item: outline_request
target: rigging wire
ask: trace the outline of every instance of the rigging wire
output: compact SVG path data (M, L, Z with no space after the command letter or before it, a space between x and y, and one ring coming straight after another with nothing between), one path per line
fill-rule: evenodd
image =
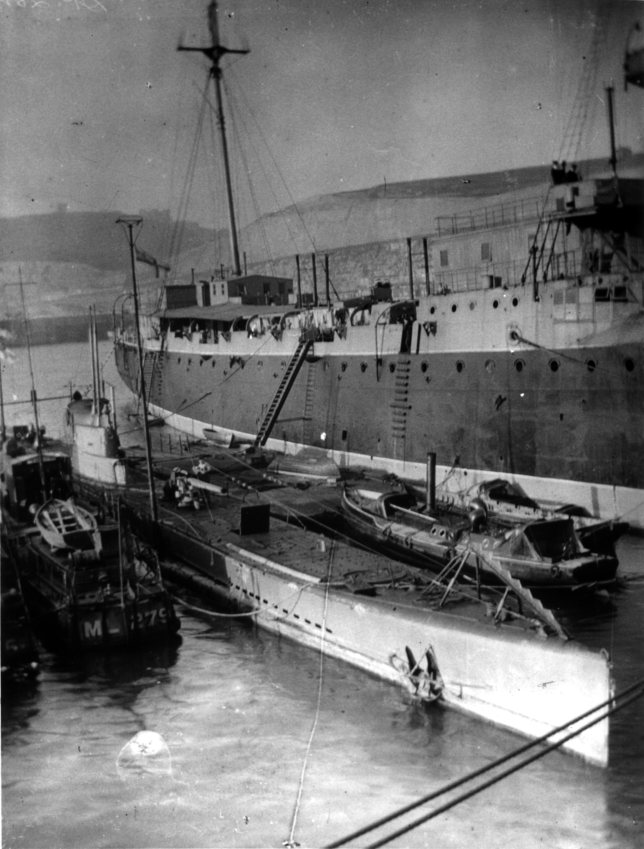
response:
M586 711L538 738L532 740L515 750L459 779L451 782L438 790L432 792L365 827L327 845L325 849L333 849L347 845L352 841L389 823L401 816L462 786L467 783L492 772L504 764L545 743L555 735L566 731L601 710L604 712L590 719L555 741L451 800L385 837L367 846L371 849L385 845L394 839L408 833L419 826L470 798L559 748L567 742L630 704L644 695L644 677L630 685L618 694Z
M242 169L247 177L247 186L252 204L254 217L257 221L261 221L261 210L256 191L254 182L250 179L251 170L248 161L245 150L241 142L242 137L238 131L237 122L237 110L233 108L233 101L230 89L224 80L224 89L225 95L229 104L229 114L233 135L236 141L236 148L241 159ZM267 258L271 269L271 273L275 273L273 267L273 258L265 227L260 228L263 241L264 250L264 254ZM257 159L263 172L262 163L256 154ZM247 132L246 137L250 138ZM238 190L238 197L241 193Z
M559 160L573 160L578 157L583 135L587 127L594 119L594 111L597 105L597 97L592 95L596 87L600 55L604 42L610 14L609 3L599 0L596 10L592 14L592 35L589 49L584 59L585 66L580 78L577 94L573 104L559 150Z
M243 88L238 79L236 79L236 85L241 95L245 109L245 113L251 116L260 138L269 156L271 161L301 224L309 240L314 251L317 251L315 241L307 226L299 207L291 192L287 182L274 156L266 138L263 132L260 124L251 108ZM278 200L274 192L272 192L274 199ZM250 133L247 133L247 137L250 138Z
M206 87L202 92L201 109L198 118L192 145L188 159L188 164L184 181L178 204L175 227L170 239L168 251L171 266L176 269L176 263L180 253L185 229L187 210L193 186L205 116L207 103Z

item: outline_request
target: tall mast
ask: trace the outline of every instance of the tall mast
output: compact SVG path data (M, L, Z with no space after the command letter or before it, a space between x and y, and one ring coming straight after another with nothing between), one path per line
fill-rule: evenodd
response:
M143 426L145 441L150 507L152 521L156 525L158 518L152 463L151 441L149 428L146 383L144 369L144 361L141 338L139 315L139 309L135 262L135 248L134 227L139 227L143 220L137 216L124 216L115 222L123 225L126 231L130 250L130 255L136 334L141 398L143 413Z
M220 60L226 54L247 54L248 50L230 49L220 44L217 13L217 4L215 0L211 0L208 9L208 19L211 38L212 43L210 47L186 47L179 44L178 51L202 52L211 62L210 74L214 81L216 95L218 124L220 132L226 186L231 246L234 271L235 276L241 276L241 268L237 229L234 204L223 106L222 87L222 70L220 66Z
M36 435L35 439L38 461L42 497L44 503L47 499L47 483L41 441L42 443L38 413L38 406L33 367L29 326L26 309L21 269L19 267L19 281L23 314L23 318L26 338L31 384L31 398L35 424L35 429Z
M610 138L610 157L609 161L614 179L617 180L617 171L616 167L617 163L617 158L615 136L614 105L613 97L614 93L614 88L612 84L605 88L607 96L608 119Z

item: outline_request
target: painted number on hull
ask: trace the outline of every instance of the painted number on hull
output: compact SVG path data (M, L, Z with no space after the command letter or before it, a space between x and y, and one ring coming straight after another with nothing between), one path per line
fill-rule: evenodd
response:
M136 627L141 628L153 628L157 624L164 624L167 620L167 612L165 608L159 608L157 609L150 609L143 611L138 611L136 617ZM131 621L131 627L134 627L134 616Z

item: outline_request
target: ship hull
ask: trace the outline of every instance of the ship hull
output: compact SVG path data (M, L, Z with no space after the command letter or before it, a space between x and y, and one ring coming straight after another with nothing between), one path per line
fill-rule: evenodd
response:
M22 544L15 545L16 559L29 608L37 617L40 632L44 639L74 650L112 650L178 641L179 623L168 595L165 591L150 593L135 599L116 593L102 600L86 601L74 599L69 588L75 580L72 576L65 578L66 556L53 553L41 540L27 534Z
M412 695L426 697L423 690L430 655L442 679L441 700L447 706L534 739L605 702L611 695L610 665L606 656L566 642L548 641L488 629L470 617L420 609L402 593L361 595L328 586L231 544L225 552L162 522L160 532L165 551L189 565L190 575L203 576L214 596L233 609L255 613L254 620L259 627L335 658L408 690ZM567 750L597 765L606 765L608 758L607 719L568 741ZM423 674L412 675L408 658L418 659Z
M268 446L291 453L305 446L318 446L341 466L360 465L385 469L410 479L423 480L428 451L437 454L439 482L447 492L461 492L499 474L522 484L532 497L545 502L572 502L608 519L623 518L635 529L644 530L644 470L640 461L644 426L642 386L637 384L640 366L630 370L623 365L643 363L642 343L577 348L574 352L528 349L518 354L503 350L369 355L348 350L333 353L331 344L315 343L268 439ZM205 428L215 428L253 440L276 392L293 350L285 346L275 353L233 355L230 345L221 352L194 347L183 351L146 350L144 366L151 411L179 429L201 439ZM126 384L136 393L139 381L136 348L122 341L116 347L117 368Z

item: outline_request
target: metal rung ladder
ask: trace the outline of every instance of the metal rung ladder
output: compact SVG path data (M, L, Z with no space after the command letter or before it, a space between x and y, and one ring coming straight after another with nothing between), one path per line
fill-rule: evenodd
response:
M254 444L257 447L264 445L272 429L294 383L308 351L314 342L309 338L300 340L286 368L276 392L268 408L258 431Z

